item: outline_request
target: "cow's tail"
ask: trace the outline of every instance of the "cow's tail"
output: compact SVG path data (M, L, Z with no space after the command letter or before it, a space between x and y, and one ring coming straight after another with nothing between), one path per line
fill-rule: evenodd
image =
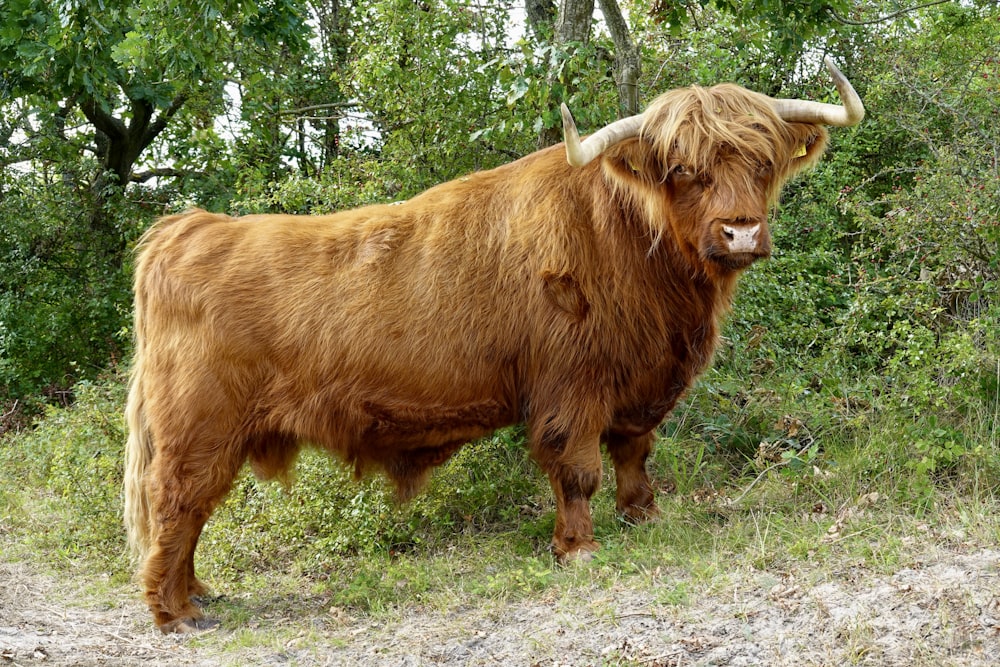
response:
M136 249L134 319L134 350L125 415L128 429L124 460L124 508L123 517L130 551L139 563L145 559L154 539L150 500L146 479L147 473L154 456L155 446L148 422L145 399L148 390L145 367L146 282L153 271L149 265L152 254L146 250L178 223L186 221L190 224L205 224L225 216L211 216L198 208L182 214L161 218L140 239Z
M128 431L124 460L124 508L123 517L130 550L134 558L140 562L144 559L152 541L150 502L145 477L154 455L154 442L148 426L145 401L144 370L145 343L144 338L144 309L139 287L143 267L141 257L136 267L136 292L134 326L134 353L125 412Z
M142 365L141 352L137 352L134 360L126 408L126 418L128 429L128 437L125 452L124 497L124 520L130 551L136 559L141 561L147 552L151 542L151 519L149 501L145 481L145 475L154 455L153 441L148 428L144 407Z

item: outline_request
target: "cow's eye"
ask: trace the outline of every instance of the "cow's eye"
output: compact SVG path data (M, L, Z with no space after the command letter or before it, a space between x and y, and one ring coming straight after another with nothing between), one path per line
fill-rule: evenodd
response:
M676 164L671 170L671 174L677 176L684 176L691 175L693 172L689 168L682 164Z

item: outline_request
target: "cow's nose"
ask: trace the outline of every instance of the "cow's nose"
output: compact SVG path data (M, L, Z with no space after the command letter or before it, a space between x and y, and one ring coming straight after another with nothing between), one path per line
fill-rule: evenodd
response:
M738 253L755 252L758 248L758 237L761 227L760 223L744 225L723 224L721 229L723 238L725 240L728 250L733 253Z

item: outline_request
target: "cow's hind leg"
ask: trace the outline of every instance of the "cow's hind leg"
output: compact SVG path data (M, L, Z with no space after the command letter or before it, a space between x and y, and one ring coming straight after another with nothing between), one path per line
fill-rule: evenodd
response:
M607 439L607 449L614 465L616 480L616 510L625 520L632 523L639 523L656 518L659 514L659 510L655 502L653 489L645 464L655 441L655 432L650 432L644 435L633 437L611 433Z
M188 586L189 598L199 607L203 606L206 595L209 589L196 575L194 561L194 551L193 549L187 563L188 579L187 578ZM196 545L201 533L199 529L199 535L195 537L195 543Z
M154 541L142 571L146 600L158 627L164 632L185 632L209 627L193 597L205 593L205 587L194 575L194 552L203 527L214 509L229 490L243 460L242 449L204 444L197 448L169 448L161 451L154 463L149 480L155 526Z

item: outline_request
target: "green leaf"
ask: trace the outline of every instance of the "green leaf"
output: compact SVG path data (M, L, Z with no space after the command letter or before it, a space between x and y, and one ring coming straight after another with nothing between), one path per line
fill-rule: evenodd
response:
M124 39L112 47L111 56L114 61L122 65L134 65L141 60L144 52L144 47L148 42L149 38L134 30L130 30L126 34Z

